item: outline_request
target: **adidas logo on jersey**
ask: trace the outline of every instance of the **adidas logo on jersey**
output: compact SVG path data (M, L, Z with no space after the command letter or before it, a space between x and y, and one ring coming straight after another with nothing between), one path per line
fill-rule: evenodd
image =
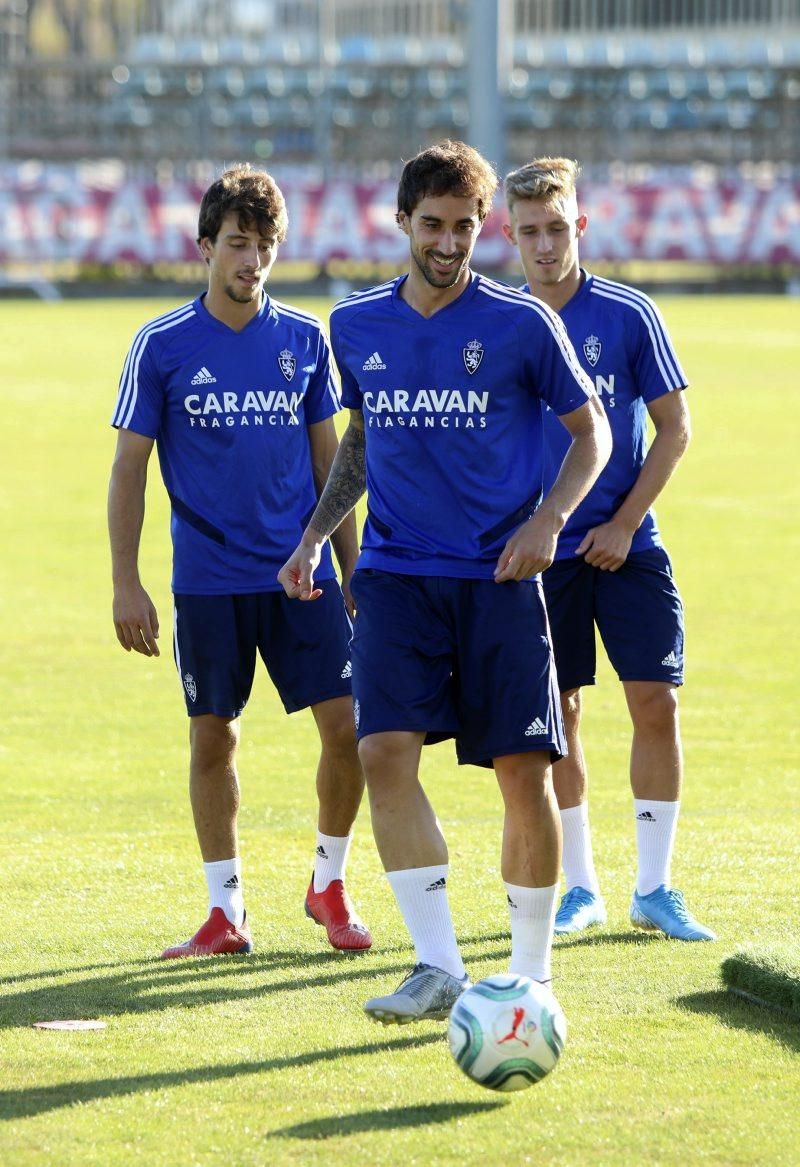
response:
M535 736L547 733L547 728L540 718L536 717L534 720L525 731L525 736Z
M662 659L661 665L665 666L679 666L681 662L674 650Z
M649 811L645 811L637 814L637 820L645 822L656 822L655 816Z
M429 892L438 890L442 890L446 888L446 877L442 877L436 880L426 887L426 892Z
M361 368L365 371L372 371L385 370L387 366L383 361L379 353L375 350L367 359Z
M238 877L235 873L232 877L223 884L223 887L227 889L238 889L240 885Z
M352 666L351 661L347 661L343 669L340 674L340 679L350 679L352 676Z
M212 375L208 369L204 365L194 376L191 381L191 385L196 385L216 383L217 379Z

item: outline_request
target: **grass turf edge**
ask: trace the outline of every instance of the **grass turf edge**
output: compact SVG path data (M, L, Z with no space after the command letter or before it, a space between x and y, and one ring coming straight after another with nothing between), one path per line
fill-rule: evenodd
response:
M744 945L722 961L720 969L722 980L729 991L744 998L773 1009L800 1021L800 951L796 945L774 943L767 945Z

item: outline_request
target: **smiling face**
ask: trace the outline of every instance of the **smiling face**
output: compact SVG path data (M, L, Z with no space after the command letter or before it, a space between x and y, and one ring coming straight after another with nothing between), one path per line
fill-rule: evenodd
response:
M213 241L207 237L200 240L200 250L208 265L209 287L207 302L210 311L215 305L224 310L227 303L229 311L233 304L253 306L258 310L264 285L276 257L278 249L277 233L266 234L254 225L248 226L240 220L237 212L230 212L222 220L218 234Z
M575 197L564 200L521 199L514 202L509 213L510 221L503 229L507 239L518 247L526 277L532 293L549 302L554 295L566 301L580 285L579 242L585 231L588 221L586 215L579 214Z
M398 212L398 223L409 239L411 256L413 263L409 279L417 279L420 275L430 288L442 290L463 288L468 279L468 266L481 227L478 199L447 194L438 196L427 196L421 200L410 214Z

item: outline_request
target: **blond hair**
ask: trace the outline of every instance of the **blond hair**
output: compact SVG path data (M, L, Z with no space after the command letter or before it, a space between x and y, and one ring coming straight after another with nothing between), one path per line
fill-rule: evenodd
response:
M558 205L562 207L576 196L576 182L580 172L580 167L576 161L561 157L545 157L536 159L509 173L504 180L504 189L508 210L512 210L515 203L520 201L539 200Z

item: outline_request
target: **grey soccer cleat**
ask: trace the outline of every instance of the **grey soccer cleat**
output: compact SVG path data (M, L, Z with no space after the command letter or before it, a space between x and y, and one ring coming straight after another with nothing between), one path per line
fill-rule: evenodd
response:
M418 1020L444 1020L448 1018L451 1008L462 993L472 986L467 976L458 979L443 970L424 963L418 963L401 983L395 992L386 996L372 998L365 1003L364 1010L369 1017L384 1024L405 1024Z

